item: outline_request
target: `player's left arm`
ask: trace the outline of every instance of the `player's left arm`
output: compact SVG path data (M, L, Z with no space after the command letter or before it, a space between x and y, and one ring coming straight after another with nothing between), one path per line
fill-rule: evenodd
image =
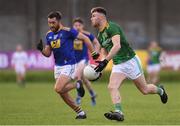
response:
M85 43L90 51L93 58L93 59L97 59L99 57L99 53L96 52L93 46L93 45L90 40L87 36L80 32L79 32L77 36L77 38L82 40L84 43L85 41Z
M108 54L105 59L109 61L115 56L120 49L121 48L120 39L120 35L116 34L118 35L114 35L112 38L112 40L113 46Z

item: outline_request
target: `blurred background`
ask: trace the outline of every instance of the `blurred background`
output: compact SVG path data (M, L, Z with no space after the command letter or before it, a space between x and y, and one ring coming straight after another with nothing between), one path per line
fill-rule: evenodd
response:
M36 50L36 45L42 37L43 41L48 30L47 17L48 13L55 10L62 12L62 21L65 26L71 27L73 18L77 17L81 17L85 20L86 30L92 32L96 37L97 31L91 26L90 19L90 10L96 6L101 6L107 9L107 17L111 20L117 23L122 27L131 46L139 56L141 60L146 77L147 75L147 62L149 54L147 49L151 41L156 41L165 52L163 57L162 68L158 76L160 78L160 82L164 84L170 97L168 104L162 106L159 101L159 97L147 96L151 98L149 99L140 94L135 88L131 81L126 81L121 93L125 99L123 102L127 119L123 124L161 124L165 125L180 124L180 108L179 110L180 103L178 94L180 87L179 82L180 84L180 0L0 0L0 124L6 124L10 125L14 124L18 125L41 124L47 125L52 124L60 125L61 124L81 125L85 124L88 125L95 124L108 125L117 124L117 122L108 121L103 118L104 112L111 110L111 102L107 88L112 62L109 63L102 77L97 81L92 83L93 87L98 94L97 103L97 107L90 106L88 94L84 97L83 106L88 113L88 119L84 121L80 121L74 120L74 114L59 98L52 89L55 82L53 73L54 61L53 55L49 58L44 57L40 52ZM24 65L20 65L27 69L21 82L24 85L20 86L13 65L13 58L17 45L21 45L24 49L23 59ZM72 92L74 97L77 92ZM92 58L90 63L93 63Z
M180 49L180 6L179 8L180 0L113 0L109 1L101 0L43 0L0 0L0 37L0 50L3 51L10 50L14 50L14 45L20 43L27 49L35 49L35 45L39 39L44 37L48 29L47 24L47 15L50 11L57 10L61 11L63 15L63 23L67 26L71 26L72 20L75 17L82 17L85 21L86 25L86 29L92 32L96 33L90 24L90 11L92 7L98 6L102 6L106 8L108 12L108 18L120 24L125 31L127 37L129 41L134 49L145 49L150 41L151 40L157 40L164 49L171 50L176 50Z
M147 52L146 50L151 40L156 40L163 50L167 51L167 58L165 66L168 67L173 67L173 69L179 69L180 65L180 15L179 0L113 0L109 1L99 0L91 0L89 1L83 0L27 0L0 0L0 58L0 69L5 69L10 67L11 61L11 55L14 50L17 44L21 44L26 51L30 51L28 55L29 57L29 68L42 68L53 69L53 57L47 59L37 52L31 52L36 49L36 45L40 38L44 39L47 31L48 31L47 18L48 13L55 10L61 11L63 15L62 21L65 26L71 27L73 18L78 17L82 17L85 21L86 29L96 35L97 33L91 25L90 20L90 9L96 6L101 6L106 8L108 13L107 15L109 19L116 22L120 24L124 31L131 46L136 50L142 61L144 68L146 65Z

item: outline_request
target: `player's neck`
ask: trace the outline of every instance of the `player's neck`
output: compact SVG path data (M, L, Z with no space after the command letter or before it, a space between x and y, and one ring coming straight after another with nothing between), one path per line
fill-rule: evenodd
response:
M104 30L105 27L107 26L108 22L107 20L102 20L100 24L99 29L100 32Z
M59 32L63 27L63 26L60 22L59 27L57 30L57 31L54 32L55 34Z
M58 31L62 29L63 27L63 26L60 22Z

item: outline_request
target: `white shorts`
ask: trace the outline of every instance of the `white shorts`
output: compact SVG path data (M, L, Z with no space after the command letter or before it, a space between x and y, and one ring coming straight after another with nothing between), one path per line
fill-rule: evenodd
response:
M88 61L85 59L83 59L77 63L76 68L78 68L85 65L85 66L88 65Z
M15 66L15 70L16 74L18 74L25 75L26 69L25 67L21 66Z
M143 70L142 69L140 60L138 56L137 55L135 56L131 59L127 61L120 64L114 65L113 64L112 73L124 73L122 74L126 75L126 77L133 80L136 79L143 74Z
M151 64L153 65L148 65L147 67L147 71L148 73L159 72L161 68L161 65L159 64Z
M74 65L70 65L58 66L54 66L54 78L56 79L61 75L65 75L72 78L73 80L74 78L74 76L76 64L72 64Z

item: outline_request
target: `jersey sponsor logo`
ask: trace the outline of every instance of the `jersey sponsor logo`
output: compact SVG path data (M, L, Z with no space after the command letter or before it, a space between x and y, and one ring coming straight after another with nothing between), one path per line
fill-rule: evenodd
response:
M76 39L74 41L74 49L77 50L82 50L83 48L83 41Z
M58 40L51 41L51 47L54 48L60 48L60 39L56 39Z

